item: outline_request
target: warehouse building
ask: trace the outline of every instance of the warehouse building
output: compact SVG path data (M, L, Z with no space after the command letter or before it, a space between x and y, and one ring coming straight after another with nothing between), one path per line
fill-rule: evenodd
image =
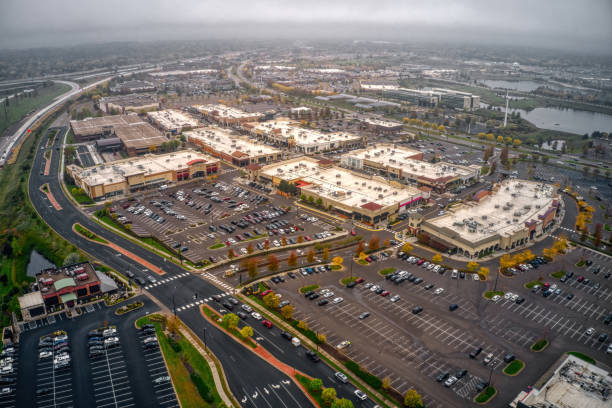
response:
M245 167L251 164L259 164L263 165L271 163L281 159L283 155L282 151L271 146L260 143L248 138L232 135L229 130L215 126L195 129L184 133L188 142L195 144L201 147L202 151L219 158L236 166Z
M125 115L128 112L134 112L139 113L143 111L157 110L160 106L157 96L153 94L129 94L127 95L119 95L100 98L97 103L100 110L107 113L117 112Z
M390 134L398 132L401 130L403 125L400 123L372 118L367 118L363 120L363 124L369 129L375 132L379 133Z
M90 198L97 201L157 188L162 185L173 185L180 184L196 178L203 178L218 173L220 160L193 150L184 150L178 152L156 155L149 154L135 158L124 159L95 166L84 169L75 165L67 165L67 172L75 181L76 185L83 189Z
M437 249L469 258L474 258L499 251L511 250L528 243L550 231L557 222L561 204L556 187L552 185L516 179L509 179L493 186L492 191L484 190L477 192L469 203L447 210L447 214L426 220L420 226L419 240Z
M363 146L364 142L364 138L355 134L344 132L324 133L314 129L302 128L296 123L287 119L280 119L271 121L259 123L250 123L243 126L250 134L268 142L305 154L310 154L330 151L342 149L350 149Z
M155 151L164 143L168 141L167 137L157 129L152 126L149 123L143 122L124 126L119 126L114 128L114 134L116 138L120 139L125 149L130 157Z
M156 87L153 83L147 81L137 80L130 80L118 84L110 88L110 91L114 93L123 93L123 94L139 92L148 92L155 91Z
M116 115L99 117L87 118L83 120L71 120L70 125L77 143L95 140L106 137L111 137L114 133L114 129L119 126L129 125L139 123L145 123L137 114L131 114L127 115Z
M439 193L451 190L460 186L471 185L479 181L481 167L476 165L466 166L457 165L444 162L429 163L422 160L423 152L392 144L380 144L349 152L342 156L341 162L343 166L357 170L362 170L419 186L426 186Z
M235 108L220 104L208 104L206 105L194 105L193 108L203 115L216 122L227 126L230 125L238 124L256 121L260 120L264 115L258 112L248 112Z
M168 109L160 111L147 112L147 116L151 122L160 129L167 135L176 135L182 133L182 132L199 126L199 121L188 114L174 109Z
M480 108L480 97L469 93L443 88L435 88L426 90L422 90L403 88L395 89L383 89L382 93L384 97L388 97L406 101L419 105L426 106L433 106L442 105L453 108L465 110L472 110Z
M375 225L386 221L390 215L403 212L420 204L429 197L425 193L413 187L394 183L389 183L379 177L367 176L334 166L330 160L319 160L305 156L296 158L262 167L250 172L253 178L269 181L276 185L283 181L296 184L300 193L307 197L310 202L319 203L324 208L330 209L342 215L371 225Z

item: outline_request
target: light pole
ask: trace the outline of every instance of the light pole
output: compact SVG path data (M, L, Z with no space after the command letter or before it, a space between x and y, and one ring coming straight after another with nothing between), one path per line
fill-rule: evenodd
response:
M206 353L207 351L206 334L206 327L201 328L203 329L203 337L205 349Z
M175 300L175 296L176 286L174 286L173 289L172 298L173 312L175 319L176 317L176 311Z

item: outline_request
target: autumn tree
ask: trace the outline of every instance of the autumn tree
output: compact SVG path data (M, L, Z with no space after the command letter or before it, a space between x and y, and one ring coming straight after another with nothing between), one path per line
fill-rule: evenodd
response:
M414 249L412 245L408 242L404 243L401 250L405 253L409 253Z
M268 265L268 269L270 272L274 272L278 271L279 267L279 263L277 258L275 255L271 254L267 256Z
M407 408L424 408L424 407L421 395L415 390L413 389L409 389L406 393L404 397L404 406Z
M469 263L468 261L467 267L470 272L475 272L479 266L479 264L478 263L474 261L470 261Z
M252 258L248 260L247 265L247 272L248 276L252 279L258 276L258 263L257 259L253 258Z
M357 256L362 252L364 251L365 247L363 241L359 241L359 242L355 250L355 255Z
M330 252L329 247L324 247L322 254L322 257L323 261L327 262L330 258Z
M223 316L222 321L225 326L230 329L234 328L238 325L239 319L239 318L236 314L232 313L228 313Z
M273 309L277 308L280 302L280 297L273 292L269 292L266 296L263 297L264 304L269 308Z
M172 315L166 320L166 329L170 332L176 334L178 333L180 325L179 319L176 316Z
M593 235L593 244L598 248L601 243L601 242L603 235L603 226L601 223L597 223L594 230Z
M233 249L230 248L228 251L228 258L231 259L235 257L235 255Z
M281 314L283 318L287 320L291 319L294 311L294 309L292 305L289 304L284 306L281 309Z
M443 259L441 254L440 253L436 253L432 258L432 262L438 264L442 263Z
M310 263L314 262L315 258L315 253L314 249L311 248L309 252L308 251L306 259Z
M297 242L299 243L303 243L304 241L304 237L301 235L297 237Z
M370 250L374 251L378 249L379 249L379 238L377 235L373 235L370 240L368 246Z
M306 321L300 320L297 324L298 329L305 331L308 330L309 327Z
M287 258L287 263L289 267L296 267L298 262L298 258L295 251L292 251L289 255L288 260Z
M391 382L391 380L389 376L387 376L382 379L382 383L381 385L382 389L386 391L390 388Z
M245 326L241 329L240 330L240 335L244 338L248 338L253 336L253 328L249 326Z
M337 393L335 389L330 387L327 387L322 391L321 396L321 401L322 399L324 405L327 406L331 405L332 402L336 399L337 395Z
M250 241L249 244L248 244L246 249L248 254L252 254L254 250L253 245Z
M478 274L481 278L481 280L487 280L488 277L490 272L489 268L483 266L478 270Z
M341 266L343 263L343 258L339 256L337 256L333 258L332 261L333 264Z

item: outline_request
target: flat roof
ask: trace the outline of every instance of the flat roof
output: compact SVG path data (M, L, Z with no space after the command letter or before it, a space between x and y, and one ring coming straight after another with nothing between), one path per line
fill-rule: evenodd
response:
M433 163L411 158L412 157L421 153L419 150L409 148L402 146L387 144L379 144L362 149L349 152L343 155L343 158L354 158L360 160L366 160L374 162L393 168L400 169L404 172L420 178L425 178L433 181L445 178L468 177L475 173L475 169L465 166L457 165L442 161Z
M84 182L90 186L112 184L124 182L125 178L134 175L141 174L148 176L159 173L187 168L189 162L196 159L211 163L218 163L219 160L208 155L190 149L186 150L158 155L147 154L143 156L115 161L90 167L85 170L77 166L73 167L80 175Z
M166 130L180 129L188 127L193 127L198 126L199 122L197 120L186 113L173 109L168 109L159 111L147 112L147 116L149 117Z
M258 112L248 112L221 104L207 104L205 105L194 105L193 107L201 113L216 116L225 119L238 119L249 118L254 120L264 115Z
M124 144L128 148L142 149L152 146L157 147L168 140L164 134L150 124L145 122L129 125L116 127L114 130L116 135Z
M128 94L124 95L118 95L99 98L99 104L110 103L120 106L145 106L159 103L158 102L158 97L153 94Z
M192 140L206 145L218 152L226 153L231 155L236 152L241 152L251 157L281 153L281 150L247 138L233 135L226 129L215 126L195 129L184 133L188 140Z
M305 156L263 167L261 173L271 177L277 177L289 181L302 180L302 191L311 191L320 196L324 196L348 206L368 208L368 203L374 203L384 207L396 204L402 204L413 200L422 195L419 190L410 186L403 188L395 187L381 179L361 175L342 168L326 165L321 167L319 160Z
M95 273L92 266L89 262L83 262L58 268L53 267L51 268L45 269L36 274L36 279L43 297L49 295L53 294L67 287L76 287L99 281ZM82 274L87 274L87 279L75 279L75 277Z
M71 126L75 135L86 135L102 133L103 130L113 128L117 126L139 123L147 123L136 114L129 114L127 115L115 115L98 117L88 118L79 121L73 120L70 121Z
M525 397L518 399L528 406L551 406L569 408L606 408L610 407L609 395L612 390L612 378L610 372L604 369L568 354L564 361L556 368L549 379L538 389L533 388ZM605 399L602 395L608 395Z
M302 128L295 122L285 119L280 119L271 121L253 124L253 130L262 132L273 137L287 140L292 138L297 146L308 146L334 142L357 140L361 139L361 136L346 132L324 133L315 129Z
M533 220L537 220L549 210L557 196L554 185L515 179L509 179L495 186L496 191L489 195L484 196L477 202L472 202L468 205L464 205L456 209L452 209L442 216L427 220L427 223L439 228L447 228L459 234L463 239L473 243L497 234L504 236L510 235L525 228L525 223Z
M402 125L403 124L397 122L387 121L382 120L373 118L367 118L363 120L365 121L364 122L371 125L382 127L392 128L401 127Z
M31 292L18 297L18 301L21 309L26 309L34 307L43 305L44 303L41 292L36 290L35 292Z

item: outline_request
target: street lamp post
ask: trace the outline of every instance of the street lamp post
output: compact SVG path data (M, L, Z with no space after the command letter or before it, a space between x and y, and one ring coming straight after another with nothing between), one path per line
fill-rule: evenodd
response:
M206 327L201 328L203 329L203 337L205 349L206 353L207 351L206 334Z

